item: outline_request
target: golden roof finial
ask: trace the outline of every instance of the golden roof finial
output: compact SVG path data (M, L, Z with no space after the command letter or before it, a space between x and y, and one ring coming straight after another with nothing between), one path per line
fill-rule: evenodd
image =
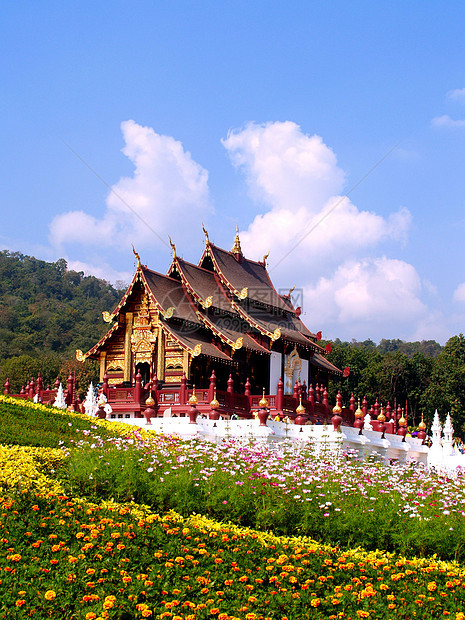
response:
M295 289L296 285L294 284L290 290L289 289L288 295L287 295L290 300L290 298L292 293Z
M172 241L170 235L169 237L170 245L173 251L173 260L176 259L176 249L174 243Z
M268 253L263 256L263 262L266 266L266 262L270 254L270 251L268 251Z
M206 238L206 244L208 245L210 244L209 237L207 230L205 228L203 222L202 224L202 228Z
M236 227L236 235L234 245L232 249L231 248L231 253L238 254L242 254L242 251L240 243L239 232L239 228L237 224Z
M137 269L140 269L141 267L141 262L139 254L136 251L133 244L132 245L133 252L137 260Z

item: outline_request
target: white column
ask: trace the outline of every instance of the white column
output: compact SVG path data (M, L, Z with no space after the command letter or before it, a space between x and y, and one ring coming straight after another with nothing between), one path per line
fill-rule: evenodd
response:
M281 353L272 351L270 357L270 379L269 394L277 394L277 386L280 376L281 378L282 355Z
M306 382L306 383L308 387L309 379L308 375L309 367L309 361L304 359L301 359L301 368L300 377L301 383Z

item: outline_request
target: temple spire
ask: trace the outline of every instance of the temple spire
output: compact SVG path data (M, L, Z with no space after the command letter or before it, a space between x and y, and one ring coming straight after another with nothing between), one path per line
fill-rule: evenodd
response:
M136 251L133 244L132 245L133 252L137 260L137 269L140 269L141 267L141 262L139 254Z
M202 222L202 228L205 235L206 243L206 245L208 245L210 244L209 237L208 233L205 227Z
M237 224L236 226L236 235L234 245L232 249L231 248L231 253L242 256L242 251L240 243L239 233L239 229Z
M172 241L170 235L169 237L170 245L172 249L173 253L172 257L174 261L175 258L176 260L176 249L175 245Z

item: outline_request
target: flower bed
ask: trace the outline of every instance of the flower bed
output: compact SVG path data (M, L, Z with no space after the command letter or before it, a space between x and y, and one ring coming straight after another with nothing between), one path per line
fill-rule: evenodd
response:
M465 571L460 567L432 560L409 560L380 552L344 551L303 539L281 538L215 522L196 515L185 519L174 513L160 517L140 508L110 504L94 505L60 496L37 496L24 492L13 499L3 498L1 502L0 577L3 594L1 604L3 617L73 618L91 620L98 618L164 618L188 620L214 618L229 620L327 618L436 618L447 615L455 619L464 618L465 588Z
M0 618L46 618L86 620L132 620L146 618L189 620L216 618L220 620L381 619L450 617L455 620L465 620L465 569L458 563L431 558L416 558L375 550L369 552L343 545L318 543L306 536L276 536L276 532L314 531L323 540L341 540L345 529L353 535L354 546L386 540L400 541L408 552L427 541L439 548L459 549L463 534L463 474L449 479L421 469L391 468L315 455L310 450L281 445L277 451L265 446L226 443L221 446L158 436L72 414L56 413L66 418L67 435L61 449L0 445ZM38 425L43 411L40 406L2 402L0 406L20 407L21 416L34 415ZM274 529L275 535L237 526L248 521ZM217 519L188 514L195 511L215 515ZM127 503L111 501L111 497L139 500ZM177 505L185 515L166 509ZM107 423L115 433L103 434Z

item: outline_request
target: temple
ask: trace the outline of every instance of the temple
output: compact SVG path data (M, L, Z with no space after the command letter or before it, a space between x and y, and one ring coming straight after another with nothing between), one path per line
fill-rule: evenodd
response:
M119 304L111 313L103 312L103 319L111 324L109 330L87 353L76 352L77 360L94 359L100 363L100 380L105 383L105 388L131 388L139 381L142 387L156 380L156 388L159 399L162 392L177 390L183 385L200 389L210 387L212 375L217 387L236 394L276 394L281 377L283 394L298 397L297 387L306 400L308 386L324 390L330 375L342 375L341 371L326 359L327 351L318 344L319 337L308 329L300 318L301 308L293 305L291 293L281 294L273 287L266 266L266 257L257 262L243 256L238 230L232 249L228 251L214 246L205 230L205 247L197 266L179 257L172 242L172 262L165 276L144 266L136 252L137 268L131 282Z

